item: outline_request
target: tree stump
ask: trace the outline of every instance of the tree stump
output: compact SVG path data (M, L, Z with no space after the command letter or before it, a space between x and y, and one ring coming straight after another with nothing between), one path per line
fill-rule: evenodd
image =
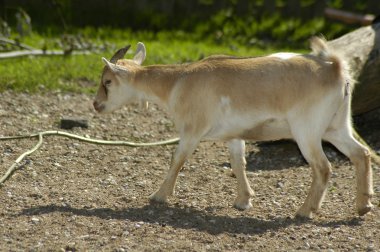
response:
M380 23L375 23L370 26L362 27L339 38L328 42L328 45L339 53L345 59L349 66L353 78L358 81L355 87L353 95L352 106L353 115L358 115L375 109L380 107Z

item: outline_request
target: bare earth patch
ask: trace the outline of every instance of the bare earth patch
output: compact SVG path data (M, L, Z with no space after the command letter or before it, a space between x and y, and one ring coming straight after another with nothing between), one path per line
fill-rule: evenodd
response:
M292 217L305 198L311 181L311 171L293 142L256 144L252 143L247 144L247 167L250 183L256 194L252 200L253 208L246 211L239 211L231 207L236 194L236 180L231 174L226 146L222 143L203 142L197 149L180 174L176 187L176 192L168 204L150 204L147 198L161 183L167 170L175 146L164 146L137 148L94 145L75 140L52 136L46 138L42 148L24 160L22 165L0 190L0 251L48 251L82 251L87 250L122 251L261 251L317 250L332 251L380 251L380 168L374 164L374 211L363 217L358 217L355 208L355 170L348 161L328 145L325 149L334 167L326 198L322 208L312 221L301 221ZM43 96L6 92L0 94L0 136L26 134L46 130L59 130L59 119L65 116L82 117L89 120L89 129L76 128L69 132L101 139L149 142L176 137L173 125L165 112L153 105L147 110L141 111L133 107L128 107L109 115L97 115L91 107L91 96L74 94L50 93ZM36 144L37 139L0 141L0 171L3 175L18 156ZM369 127L366 121L360 121L366 130L365 137L375 149L380 150L380 127Z

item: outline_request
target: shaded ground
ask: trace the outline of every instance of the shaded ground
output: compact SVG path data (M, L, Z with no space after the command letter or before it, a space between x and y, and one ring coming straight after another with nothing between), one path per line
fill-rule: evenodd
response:
M46 250L63 251L101 250L108 251L166 251L170 250L203 251L286 251L293 250L380 251L380 166L374 166L375 210L370 214L361 218L357 217L354 206L355 188L354 169L348 161L330 147L326 147L327 154L334 166L334 171L325 201L318 215L311 221L293 220L293 215L305 198L310 182L310 171L293 142L256 144L247 144L247 155L249 180L256 194L252 201L254 207L247 211L239 211L231 207L236 194L236 179L231 177L227 149L223 143L202 143L180 173L175 196L170 198L170 204L150 204L147 198L161 183L169 164L170 158L175 146L163 146L144 148L116 147L94 145L60 137L47 137L42 147L24 161L22 166L0 190L0 251ZM7 92L0 94L0 135L17 135L58 128L61 117L66 116L84 117L90 121L90 129L75 129L71 132L95 138L144 142L167 139L176 136L171 121L163 111L154 106L145 111L140 111L130 107L105 116L96 115L91 106L91 97L84 95L71 95L56 93L40 96ZM0 171L3 175L18 156L36 143L36 139L0 141ZM380 149L379 120L371 120L372 116L357 121L365 131L365 137L375 148Z

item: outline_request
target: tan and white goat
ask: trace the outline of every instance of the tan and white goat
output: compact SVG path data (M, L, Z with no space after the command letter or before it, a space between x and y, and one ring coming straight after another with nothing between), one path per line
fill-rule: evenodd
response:
M296 213L300 216L309 217L320 208L331 172L331 166L322 149L322 140L328 141L334 145L351 160L356 167L357 187L356 207L359 214L363 215L371 210L372 176L369 150L353 138L350 108L352 83L342 60L330 50L323 39L314 37L311 41L312 54L280 53L258 58L237 58L225 56L213 56L194 63L178 65L163 65L141 66L146 56L145 46L140 42L133 60L122 59L129 47L121 49L108 61L103 58L105 65L94 104L94 108L99 112L110 112L126 104L144 101L152 101L164 106L172 116L180 137L180 143L173 155L169 171L161 187L149 197L152 201L165 202L173 193L177 176L186 159L190 156L201 140L226 140L229 148L231 165L238 182L237 195L234 206L240 209L251 208L250 196L254 195L245 173L245 140L266 141L281 139L294 139L311 167L313 177L310 190L304 203Z

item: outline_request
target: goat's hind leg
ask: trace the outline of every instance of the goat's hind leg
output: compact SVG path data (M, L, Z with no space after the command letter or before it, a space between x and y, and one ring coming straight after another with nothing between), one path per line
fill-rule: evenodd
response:
M254 195L254 193L249 184L245 171L246 167L245 152L245 142L242 140L235 139L229 141L228 144L230 155L230 160L233 172L237 179L238 188L237 189L238 194L236 199L234 203L234 207L238 209L244 210L252 207L251 200L250 202L250 197Z
M373 194L372 175L371 163L369 150L361 144L353 137L352 133L351 126L345 125L335 130L328 131L323 138L328 141L334 145L340 151L349 158L354 165L356 169L357 192L356 203L357 210L359 215L363 215L369 212L373 207L370 201Z

